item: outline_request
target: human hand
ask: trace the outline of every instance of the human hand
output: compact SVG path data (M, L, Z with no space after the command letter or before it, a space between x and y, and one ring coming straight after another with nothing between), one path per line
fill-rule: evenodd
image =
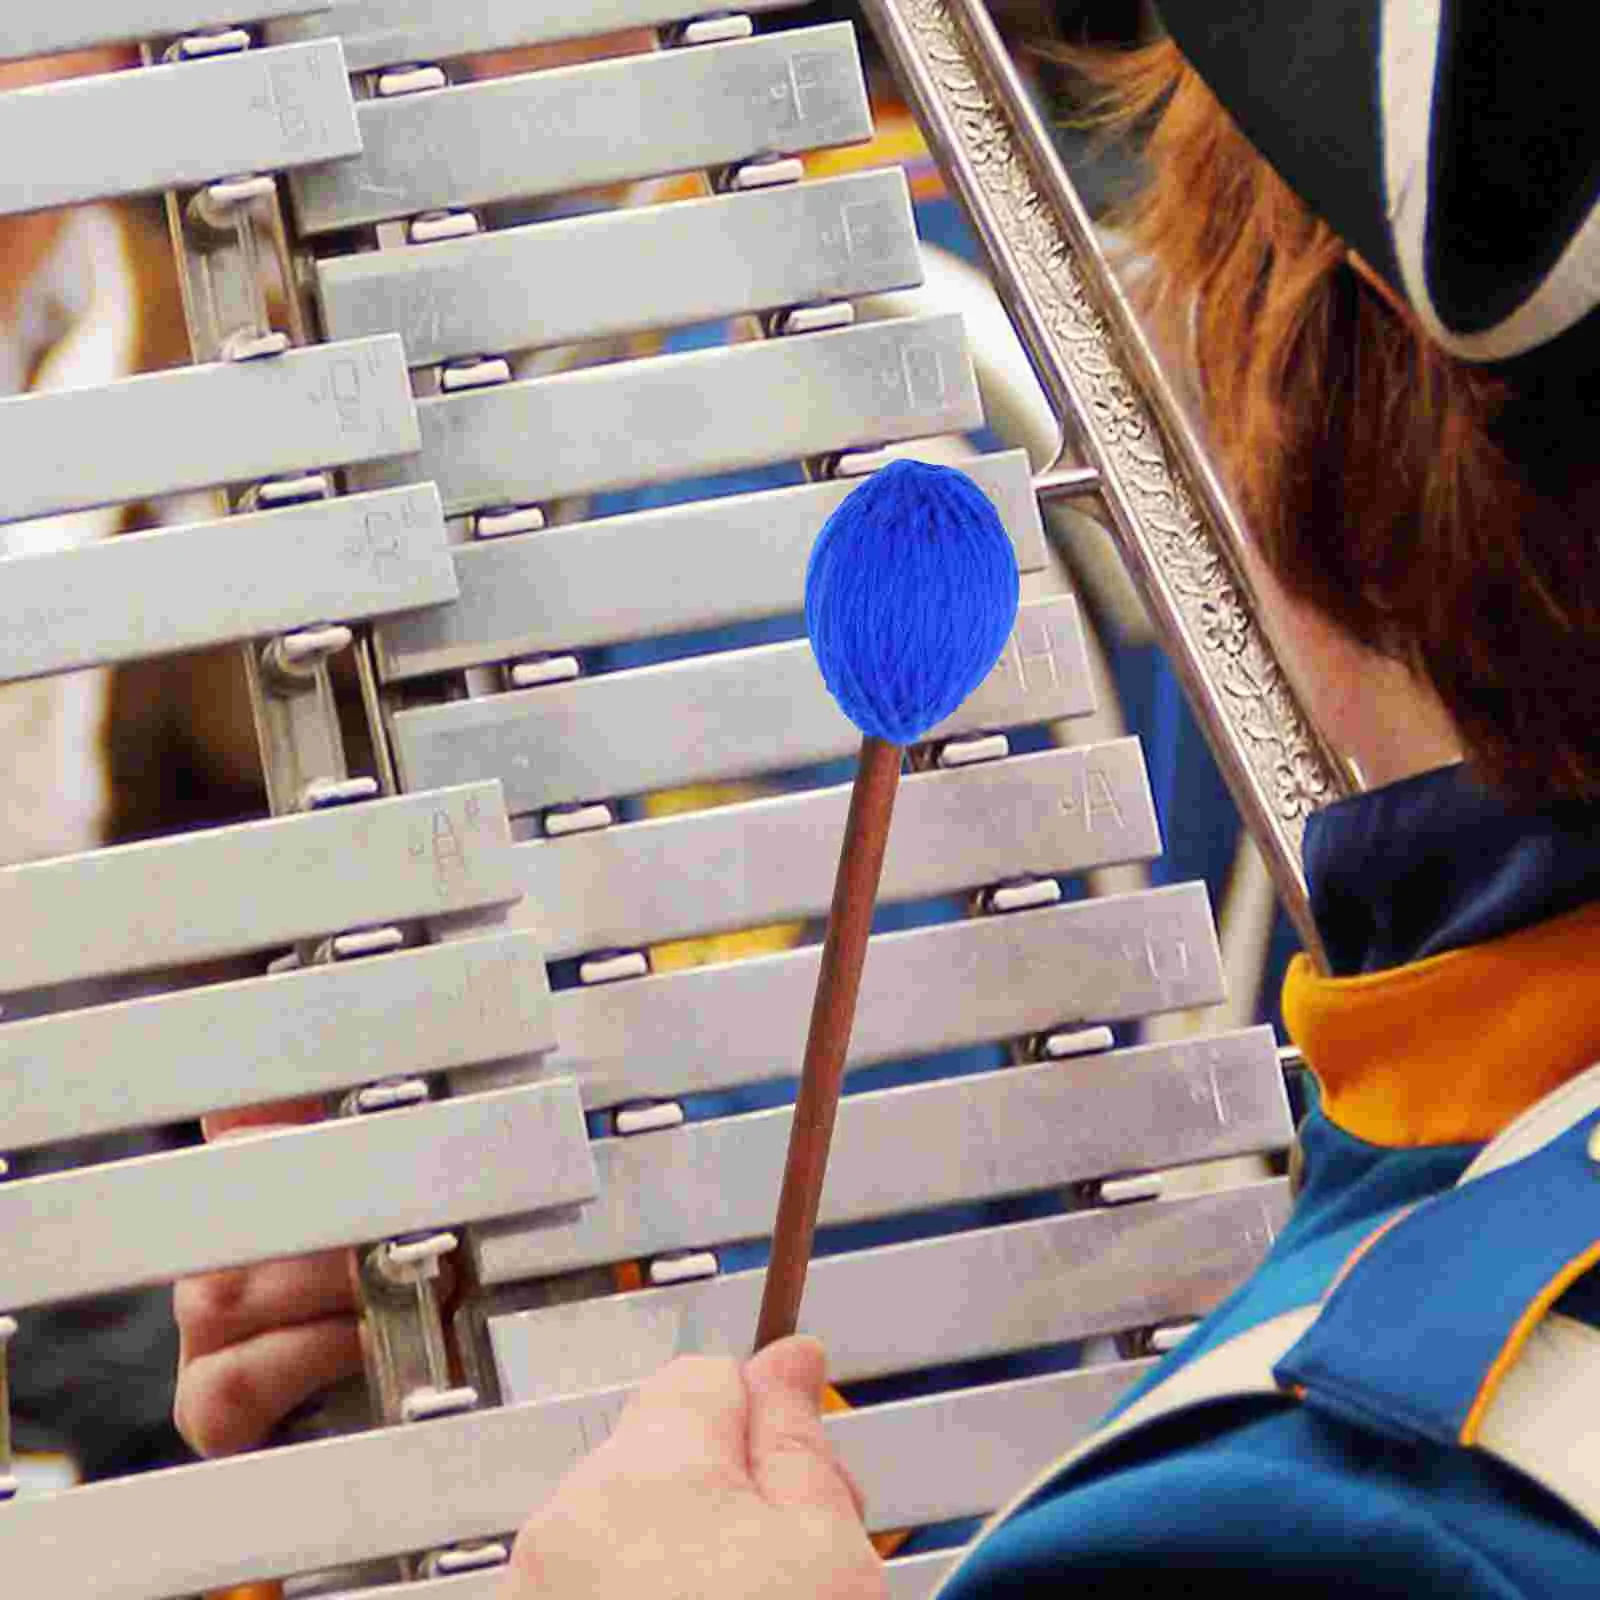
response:
M184 1439L201 1456L228 1455L260 1445L283 1419L311 1396L360 1370L362 1363L353 1262L349 1251L339 1250L223 1271L177 1282L173 1306L181 1340L173 1422ZM217 1115L203 1123L208 1141L321 1120L317 1101L300 1101Z
M819 1412L825 1376L823 1352L813 1340L787 1338L745 1364L707 1358L681 1358L642 1386L609 1439L571 1472L551 1500L524 1525L496 1600L599 1600L644 1594L658 1600L885 1600L883 1568L864 1531L860 1491L836 1460L822 1430Z

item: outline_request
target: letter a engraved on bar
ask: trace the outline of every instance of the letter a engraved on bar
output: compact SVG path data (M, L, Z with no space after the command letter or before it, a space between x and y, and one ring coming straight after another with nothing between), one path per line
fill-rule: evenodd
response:
M1058 802L1059 810L1066 816L1078 815L1085 833L1094 833L1101 819L1109 818L1114 826L1112 831L1125 830L1127 823L1114 783L1104 768L1085 763L1079 769L1080 785L1065 792Z
M448 811L441 808L434 813L432 825L432 852L437 887L441 896L448 896L453 880L465 874L465 853Z

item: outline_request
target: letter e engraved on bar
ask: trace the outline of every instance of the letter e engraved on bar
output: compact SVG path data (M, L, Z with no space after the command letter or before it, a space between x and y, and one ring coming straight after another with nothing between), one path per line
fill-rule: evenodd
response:
M1208 1046L1188 1080L1188 1092L1193 1104L1211 1109L1219 1127L1225 1127L1229 1121L1224 1093L1218 1075L1220 1055L1215 1046Z

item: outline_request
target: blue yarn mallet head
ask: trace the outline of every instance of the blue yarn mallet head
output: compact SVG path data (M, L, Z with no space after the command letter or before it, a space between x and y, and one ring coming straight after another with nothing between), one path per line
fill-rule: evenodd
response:
M824 681L843 711L863 733L900 746L912 744L953 713L991 671L1015 626L1020 579L1012 544L990 500L970 478L957 470L898 459L870 476L837 507L815 542L807 569L805 611L809 638Z

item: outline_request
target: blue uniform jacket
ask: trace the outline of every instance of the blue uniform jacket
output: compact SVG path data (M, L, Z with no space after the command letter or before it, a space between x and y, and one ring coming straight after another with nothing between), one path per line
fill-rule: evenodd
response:
M1282 1395L1226 1400L1178 1414L1041 1487L983 1540L943 1592L960 1600L1047 1592L1123 1599L1199 1595L1211 1580L1308 1599L1442 1594L1467 1600L1555 1600L1600 1594L1600 1535L1584 1518L1514 1469L1464 1443L1503 1354L1548 1307L1600 1328L1600 1164L1589 1151L1600 1109L1537 1155L1459 1189L1454 1187L1487 1141L1515 1116L1600 1060L1600 1004L1591 999L1600 958L1600 852L1590 817L1515 817L1453 769L1343 804L1316 821L1306 848L1315 906L1336 967L1332 981L1292 971L1284 1008L1323 1089L1302 1127L1303 1186L1291 1219L1262 1268L1124 1402L1124 1406L1206 1352L1284 1312L1325 1300L1323 1315L1275 1370Z

